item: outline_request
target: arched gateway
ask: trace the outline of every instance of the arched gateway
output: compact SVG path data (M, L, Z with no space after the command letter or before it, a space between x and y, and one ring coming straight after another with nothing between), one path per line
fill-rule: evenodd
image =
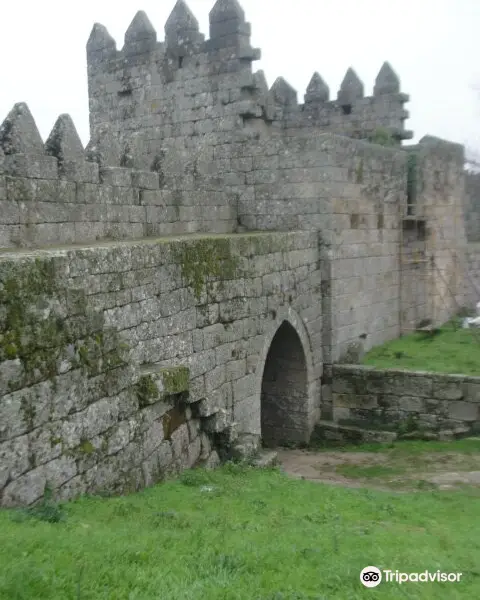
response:
M287 443L304 442L308 440L311 428L312 399L309 398L310 386L310 371L309 364L311 360L308 338L300 319L295 315L293 319L283 319L274 331L266 348L264 366L261 379L261 432L263 445L269 447Z

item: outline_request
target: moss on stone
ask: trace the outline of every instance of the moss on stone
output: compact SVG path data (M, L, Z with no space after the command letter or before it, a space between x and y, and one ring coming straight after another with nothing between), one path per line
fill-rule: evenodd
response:
M85 455L90 455L94 453L95 452L95 448L91 442L87 439L82 439L78 448L79 452Z
M102 372L122 366L126 364L126 358L123 354L128 351L129 346L119 341L119 337L117 332L113 332L114 340L108 339L106 332L102 331L87 336L81 343L77 343L76 348L77 362L79 367L90 377L100 374Z
M180 266L184 280L193 291L197 300L200 300L202 293L213 280L223 281L235 278L239 262L238 257L234 256L231 249L231 239L227 237L208 238L183 241L174 249L174 259Z
M139 404L139 408L143 408L156 402L160 400L160 393L157 384L156 384L152 375L150 374L141 376L136 386L136 393Z
M64 338L65 328L61 320L50 310L45 298L53 296L55 289L55 273L53 260L35 260L19 263L4 263L1 274L3 282L0 288L0 304L5 307L5 317L0 327L0 360L13 360L18 358L22 360L27 375L36 371L41 375L47 377L55 373L57 357L55 350ZM42 310L45 314L44 318L38 317Z
M377 144L386 147L394 147L399 145L397 140L388 129L380 127L376 129L368 138L371 143Z
M363 183L364 177L364 163L363 158L360 158L360 159L356 168L356 183L361 184L359 183Z
M69 298L77 297L82 301L76 303L74 311L77 316L66 318L58 313L59 304L63 314L70 292L57 280L55 258L48 257L16 261L0 262L0 304L3 313L0 322L0 361L18 359L22 362L24 375L22 381L8 382L11 389L17 389L41 380L52 379L57 375L57 367L63 355L65 347L71 344L76 344L76 355L75 366L81 366L89 376L126 363L122 356L123 348L115 331L109 336L102 330L104 321L103 314L95 311L88 311L82 294L73 291Z
M188 368L181 366L175 367L161 370L165 394L178 394L187 391L189 388L189 372Z

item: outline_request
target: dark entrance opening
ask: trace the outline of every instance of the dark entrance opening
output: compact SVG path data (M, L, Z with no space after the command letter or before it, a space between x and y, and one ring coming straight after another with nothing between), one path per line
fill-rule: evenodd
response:
M288 322L284 321L277 331L273 339L266 359L262 381L261 404L261 425L263 446L272 447L283 444L296 443L307 441L308 431L308 388L306 358L301 341L296 331Z

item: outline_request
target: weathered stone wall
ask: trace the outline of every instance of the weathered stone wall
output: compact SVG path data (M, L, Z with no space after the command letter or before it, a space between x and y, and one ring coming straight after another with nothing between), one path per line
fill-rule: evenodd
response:
M334 102L318 73L313 77L301 106L295 91L280 77L269 90L262 72L252 73L252 64L261 54L250 45L250 26L236 0L218 0L210 14L210 38L206 41L185 2L179 0L165 26L165 42L160 42L146 15L140 10L127 31L121 52L103 25L95 24L87 45L91 140L84 150L69 115L60 116L45 144L26 105L17 103L0 128L0 316L0 491L2 504L29 503L39 498L48 483L65 499L85 491L132 489L156 481L167 473L203 461L216 462L218 451L251 444L307 441L317 419L340 415L347 392L336 389L335 378L345 381L336 361L349 361L427 318L440 325L473 295L465 292L466 265L480 278L477 253L465 244L463 148L429 136L407 151L398 144L412 135L404 129L406 95L402 94L397 76L387 63L379 72L372 97L364 97L363 84L350 69ZM427 376L433 395L420 402L422 420L442 421L435 376ZM401 411L393 399L384 412L397 421ZM381 404L380 391L367 409L370 420ZM455 405L472 412L470 396Z
M304 104L298 104L296 91L281 77L276 80L270 92L273 97L275 108L273 115L273 125L281 130L284 135L293 136L301 134L303 129L315 127L321 130L358 139L378 140L392 135L391 143L398 146L402 140L413 138L412 132L405 130L404 124L409 115L403 105L409 101L409 95L400 92L400 80L390 65L385 61L378 74L375 83L373 96L365 96L363 83L353 69L349 68L341 84L336 100L331 101L329 88L318 73L314 73L304 97Z
M402 303L401 328L405 333L426 321L436 326L440 326L453 316L465 302L465 285L467 264L464 204L464 150L462 146L426 135L417 146L408 147L408 184L406 209L402 216L402 237L401 260L402 269L401 292Z
M480 300L480 243L480 202L480 173L467 172L465 176L465 199L464 210L466 235L467 239L466 252L465 291L465 299L464 304L470 308L475 307Z
M464 303L466 308L476 308L477 303L480 302L480 243L471 242L467 244L466 251L466 265L465 288L465 298Z
M124 162L126 148L122 151L109 130L100 130L98 139L93 137L85 153L70 116L66 115L59 117L45 145L26 104L16 104L0 128L0 247L28 247L89 242L104 239L131 239L149 236L196 232L224 233L234 231L237 225L236 200L213 178L203 177L201 186L193 168L198 163L190 155L191 165L176 161L171 155L153 172L118 166Z
M158 481L164 474L209 459L219 433L234 441L235 432L260 438L261 432L261 394L269 395L268 383L262 383L264 365L281 352L288 358L290 349L285 339L297 340L295 374L303 367L302 386L297 383L284 408L283 437L287 440L306 441L319 414L319 381L322 374L321 307L314 300L320 281L316 235L298 232L226 236L203 236L93 246L73 249L0 253L0 496L2 505L31 503L42 496L46 483L65 499L84 492L121 491ZM281 325L290 327L290 337L274 337Z
M263 72L252 73L252 63L260 58L260 51L250 46L251 27L237 1L218 0L210 13L210 36L207 40L199 31L198 21L183 1L177 2L165 26L165 41L158 42L156 32L145 13L138 12L126 32L122 50L117 50L115 41L104 26L96 24L93 29L87 47L91 135L106 124L111 124L117 134L137 148L136 157L142 169L149 168L156 159L160 149L174 148L179 151L201 144L212 147L209 152L214 156L214 147L263 135L302 135L313 128L317 133L330 132L366 139L379 129L390 132L398 140L410 138L412 134L403 129L408 113L402 109L409 96L400 93L400 82L388 63L384 63L375 82L374 96L365 98L362 84L351 68L347 71L336 101L330 103L328 89L318 74L314 75L308 87L304 105L297 105L297 94L283 78L278 78L269 90ZM228 163L223 163L222 171L229 174ZM242 168L233 168L231 178L235 176ZM262 132L257 131L260 122Z
M465 159L463 146L432 137L427 136L420 141L420 161L422 165L422 197L428 229L427 248L431 259L429 292L433 298L431 319L437 326L445 323L464 303L464 287L466 263L465 249L466 245L465 220L464 210L465 176L464 165Z
M458 375L390 370L380 370L370 367L346 365L334 365L333 370L332 400L333 406L333 420L341 424L355 424L368 428L393 429L405 433L419 431L466 433L479 430L480 424L480 378Z
M318 231L322 247L324 335L330 336L324 340L324 359L328 362L335 361L353 344L359 344L366 349L398 335L399 257L399 209L406 201L406 152L329 134L293 138L270 138L248 147L251 172L247 173L248 190L238 202L238 221L248 229L304 229ZM235 152L233 144L229 151Z
M398 255L399 249L398 210L405 201L406 179L406 153L374 145L357 142L353 147L344 138L332 137L325 149L335 176L332 185L325 185L331 198L329 226L321 231L324 239L323 256L324 280L330 283L330 299L326 290L324 313L331 316L330 363L335 362L351 351L366 350L398 335L399 289Z
M468 242L480 242L480 173L467 172L465 176L465 200L464 209L466 217L466 233Z

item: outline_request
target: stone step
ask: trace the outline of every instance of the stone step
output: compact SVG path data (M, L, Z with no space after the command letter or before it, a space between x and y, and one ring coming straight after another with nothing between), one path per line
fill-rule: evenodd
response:
M433 431L416 430L404 433L399 433L395 431L378 430L365 428L358 426L341 424L330 421L319 421L316 426L312 435L311 443L320 442L333 445L346 444L381 443L390 443L395 441L410 440L437 441L448 441L467 437L471 432L470 428L460 426L449 430Z
M371 443L389 443L395 441L398 437L396 432L379 430L372 430L351 425L342 425L338 423L327 421L319 421L315 427L312 437L311 442L322 441L326 443L348 443L352 444Z
M252 461L252 466L259 468L267 468L275 466L279 464L278 457L278 453L275 451L270 451L262 450L256 455Z

